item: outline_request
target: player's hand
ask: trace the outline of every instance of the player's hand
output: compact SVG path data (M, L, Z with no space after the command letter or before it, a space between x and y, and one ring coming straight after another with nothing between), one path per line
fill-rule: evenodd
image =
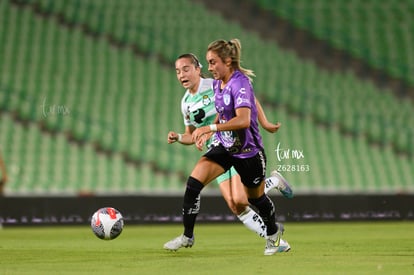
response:
M207 134L206 134L202 136L195 142L196 148L200 151L202 151L205 144L211 135Z
M267 131L271 133L274 133L278 131L281 126L281 124L282 123L278 122L275 124L270 122L265 125L262 125L263 128Z
M192 141L197 144L199 140L202 136L211 132L210 127L208 126L202 126L202 127L195 129L192 134Z
M178 141L178 134L176 132L170 131L168 134L167 138L167 142L170 144L174 143Z

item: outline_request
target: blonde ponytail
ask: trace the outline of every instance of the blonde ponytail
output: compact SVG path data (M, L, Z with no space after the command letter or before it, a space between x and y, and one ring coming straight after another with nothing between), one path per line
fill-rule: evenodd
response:
M252 82L255 75L253 71L249 69L243 68L241 65L241 44L239 39L235 38L228 41L224 40L216 40L209 44L207 51L212 51L216 53L220 57L223 62L228 58L232 59L231 60L231 65L234 70L238 70L242 72Z

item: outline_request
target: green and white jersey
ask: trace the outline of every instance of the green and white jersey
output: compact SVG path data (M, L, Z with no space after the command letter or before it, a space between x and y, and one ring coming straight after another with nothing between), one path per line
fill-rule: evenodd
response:
M184 120L184 126L193 126L197 128L202 126L209 125L213 123L216 116L216 112L214 98L214 92L212 87L213 79L205 79L201 78L198 90L195 94L192 94L187 90L184 95L181 102L181 108Z
M182 99L181 106L182 113L184 118L184 122L185 126L193 126L197 128L202 126L209 125L213 123L216 117L215 98L213 88L213 79L205 79L201 78L199 87L197 93L193 95L187 90L184 95ZM217 177L217 183L219 184L226 180L230 179L232 176L237 175L237 171L232 166L231 170L230 170ZM209 147L213 143L218 142L215 134L207 141L206 146Z

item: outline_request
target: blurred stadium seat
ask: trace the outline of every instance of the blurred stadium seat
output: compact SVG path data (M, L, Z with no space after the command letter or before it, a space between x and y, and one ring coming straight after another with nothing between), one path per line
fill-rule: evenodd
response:
M364 59L376 67L385 70L390 74L396 77L402 77L414 85L414 58L410 52L414 45L414 21L412 15L414 11L414 4L411 0L393 1L348 1L335 0L331 1L322 0L310 1L304 0L294 1L284 0L278 1L258 0L259 5L287 19L300 28L308 30L318 37L330 43L338 48L347 50L356 56Z

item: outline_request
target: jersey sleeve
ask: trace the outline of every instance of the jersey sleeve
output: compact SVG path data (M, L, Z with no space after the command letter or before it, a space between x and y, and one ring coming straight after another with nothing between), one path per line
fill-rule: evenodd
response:
M252 93L253 95L252 87L249 81L245 80L244 81L240 81L236 82L232 88L232 90L234 101L234 107L235 109L239 108L244 107L252 108L252 105L256 103L252 100Z

